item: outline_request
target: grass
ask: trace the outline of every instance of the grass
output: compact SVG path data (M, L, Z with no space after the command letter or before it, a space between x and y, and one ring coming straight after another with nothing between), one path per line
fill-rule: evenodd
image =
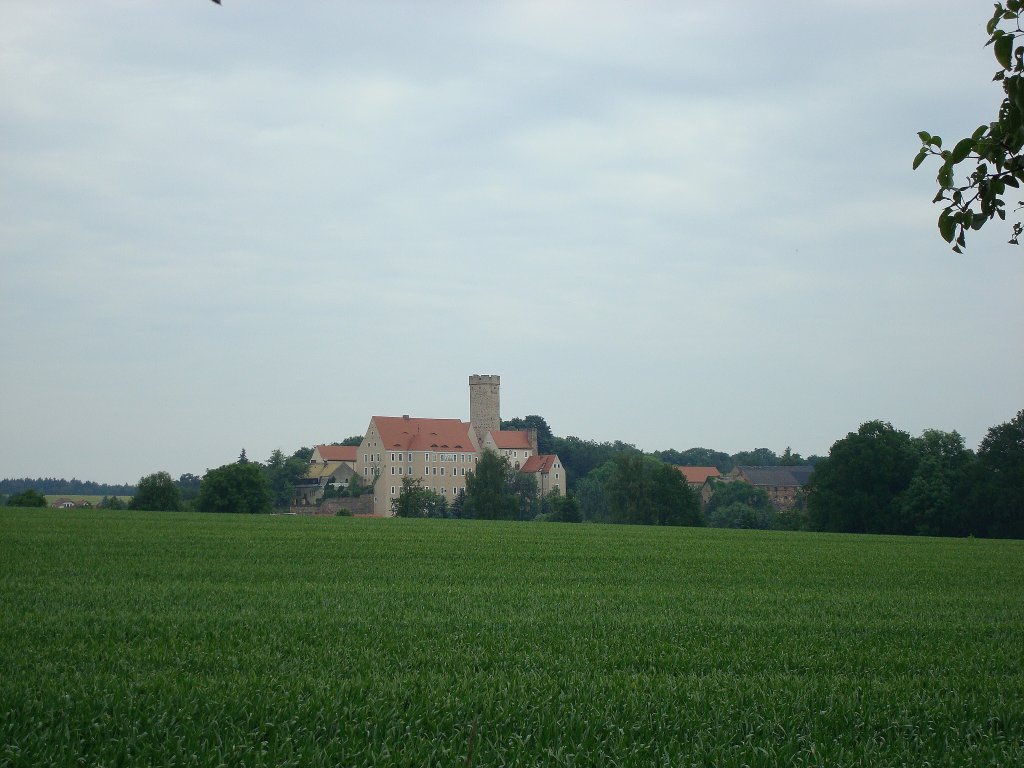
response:
M1024 760L1024 542L542 524L3 509L0 525L0 765L342 765L351 766L1020 765Z

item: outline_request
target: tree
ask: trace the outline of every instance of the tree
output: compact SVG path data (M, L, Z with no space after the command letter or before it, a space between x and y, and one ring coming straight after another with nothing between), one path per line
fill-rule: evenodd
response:
M605 482L605 488L611 520L618 523L659 525L703 525L698 499L681 474L671 466L637 452L620 454L614 459L611 472Z
M418 518L431 517L438 518L447 516L447 503L444 497L432 490L422 486L422 479L417 478L403 477L399 495L392 500L392 513L397 517L405 517Z
M473 470L467 473L465 495L461 508L462 516L469 518L514 520L519 516L520 506L519 500L508 486L509 463L507 458L489 450L485 450Z
M181 507L181 496L178 488L167 472L161 471L141 478L137 486L136 493L129 504L129 508L135 510L164 511L178 511Z
M963 535L971 532L967 493L968 471L974 460L974 454L965 448L963 438L956 431L949 433L938 430L925 430L921 437L914 440L914 447L918 454L918 463L909 485L899 498L900 517L905 530L918 534L938 536Z
M917 466L918 455L910 435L895 429L889 423L876 420L862 424L856 433L850 433L833 445L827 458L817 463L807 487L807 501L811 524L816 530L863 533L912 533L913 529L902 516L898 503L898 496L908 488Z
M538 453L543 454L557 453L554 449L554 436L544 417L537 415L529 415L523 418L515 418L501 422L501 430L526 430L533 429L537 431Z
M1020 410L1012 421L991 428L979 447L977 456L979 470L975 495L975 504L980 514L978 534L996 537L1024 538L1024 410Z
M126 509L126 505L121 499L116 496L104 496L98 505L99 509L121 510Z
M271 492L265 476L257 465L251 462L229 464L207 472L202 481L199 495L196 501L196 508L203 512L261 513L271 511Z
M766 491L743 481L738 480L731 482L717 482L714 487L714 491L704 510L709 525L714 527L768 529L773 527L775 516L775 510Z
M1018 188L1024 176L1024 47L1014 45L1022 35L1021 20L1024 0L1008 0L995 4L995 10L987 25L988 45L992 46L999 67L993 79L1001 83L1004 95L994 122L978 127L970 137L962 138L949 149L942 149L942 138L921 130L918 135L922 145L912 164L916 170L928 156L937 156L942 162L937 175L938 192L932 202L945 205L938 218L939 235L959 254L966 245L967 230L978 230L995 217L1005 221L1005 196L1007 187ZM1009 242L1016 245L1024 227L1019 220L1013 223ZM958 179L956 171L963 162L968 165Z
M27 489L19 493L13 494L7 498L6 505L10 507L43 508L48 506L45 496L34 489Z
M237 463L242 464L246 464L250 462L247 457L245 448L243 447L239 456Z
M308 462L303 462L295 456L286 457L280 449L275 449L272 453L263 469L271 494L271 505L277 508L286 508L291 504L295 494L295 486L298 481L305 476L308 466Z
M582 522L582 518L580 506L575 497L568 495L563 496L557 492L552 492L545 500L550 510L548 514L548 519L553 522L577 523Z
M757 448L752 451L744 451L734 454L732 457L733 464L739 466L778 466L781 460L773 450L766 448Z

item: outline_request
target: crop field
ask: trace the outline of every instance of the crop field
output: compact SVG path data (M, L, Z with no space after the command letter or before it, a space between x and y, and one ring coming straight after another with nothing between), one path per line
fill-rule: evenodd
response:
M741 531L483 522L4 509L0 514L0 765L311 766L529 766L1024 765L1024 542L922 539Z

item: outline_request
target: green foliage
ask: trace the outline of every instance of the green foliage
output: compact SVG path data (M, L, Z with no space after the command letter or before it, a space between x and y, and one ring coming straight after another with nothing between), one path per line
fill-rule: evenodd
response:
M353 435L342 440L338 445L345 446L359 446L362 442L364 435Z
M556 453L553 433L544 418L538 415L529 415L523 418L515 418L501 422L501 430L526 430L533 429L537 431L538 450L539 454L549 454Z
M959 254L966 245L966 232L977 230L994 218L1005 220L1005 198L1008 188L1017 189L1024 177L1024 48L1017 44L1022 38L1021 15L1024 4L1018 0L995 3L995 10L987 25L988 45L992 46L999 67L993 79L1001 83L1004 97L993 122L978 127L970 137L962 138L950 149L943 149L942 139L922 130L918 135L922 144L913 162L915 170L931 155L942 160L937 175L938 192L933 201L944 205L938 219L939 234ZM1024 229L1018 220L1012 226L1010 243L1015 244ZM963 162L969 168L959 178L956 171Z
M611 472L604 485L611 521L618 523L654 525L703 525L698 498L681 474L671 466L639 453L621 453L613 460Z
M918 455L913 440L907 433L894 429L890 423L877 421L864 422L856 433L850 433L832 446L829 457L817 464L808 486L808 507L811 524L816 530L861 533L915 533L912 523L902 516L898 497L909 487L918 463Z
M575 497L568 495L564 496L554 491L545 500L548 509L547 520L554 522L577 523L582 522L582 518L580 506Z
M271 496L271 505L276 508L286 508L290 506L295 496L295 487L297 482L305 477L308 467L308 460L304 462L296 456L286 457L280 449L275 449L262 469L267 481Z
M173 480L167 472L161 471L141 478L137 486L137 490L128 507L134 510L159 511L179 511L181 507L181 494Z
M41 493L33 489L27 489L21 492L11 495L7 500L6 505L12 507L40 508L48 506L45 496Z
M566 470L567 490L575 490L577 481L623 452L637 452L636 446L618 441L600 443L571 436L564 438L554 437L551 453L558 455L563 466Z
M773 528L776 514L767 492L744 481L716 482L715 489L704 510L709 526L724 528L766 529Z
M677 466L714 466L723 474L729 473L734 466L732 458L726 453L711 449L698 447L682 451L672 449L655 452L651 455L665 463Z
M13 766L453 766L1011 766L1024 764L1024 589L1024 542L783 534L700 529L518 524L271 516L235 516L0 510L0 567L2 573L0 764Z
M921 437L914 440L914 447L918 455L918 464L908 487L898 498L898 512L903 530L925 535L965 535L971 532L967 494L970 467L974 461L974 455L965 448L963 438L956 432L947 433L937 430L926 430Z
M175 483L179 491L182 502L189 502L194 500L198 495L201 482L201 477L190 473L183 473Z
M407 477L403 477L399 495L392 500L392 514L397 517L422 518L430 517L437 518L447 517L447 502L445 498L431 489L422 487L422 479Z
M978 456L979 475L973 490L977 506L985 512L979 526L981 535L1000 537L1024 538L1024 410L1020 410L1011 421L991 428L979 447Z
M258 465L248 462L229 464L208 472L203 478L196 504L196 509L201 512L246 513L262 513L271 511L271 491L266 478Z
M513 471L506 457L489 450L483 452L474 469L467 473L465 497L461 505L461 516L468 518L502 520L514 520L520 518L520 501L513 488L509 487L509 477Z
M101 509L116 510L122 510L127 508L127 506L121 499L116 496L104 496L97 506Z

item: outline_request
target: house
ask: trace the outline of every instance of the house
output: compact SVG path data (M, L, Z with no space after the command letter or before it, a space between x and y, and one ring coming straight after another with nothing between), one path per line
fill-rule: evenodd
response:
M354 471L366 485L374 484L373 499L374 515L391 516L391 502L401 491L403 479L411 478L421 481L423 486L453 502L465 489L467 474L474 469L484 450L492 450L507 458L513 468L536 475L541 495L558 488L564 490L564 472L557 456L547 456L543 462L537 462L536 432L504 430L500 429L500 377L496 375L473 375L469 377L470 395L470 420L400 416L373 416L357 449Z
M71 499L62 497L54 501L51 506L54 508L69 509L75 508L77 505L75 501Z
M717 478L721 476L717 467L674 466L674 468L682 474L691 488L699 493L706 482L711 478Z
M324 495L324 491L329 485L334 486L347 483L355 474L357 446L319 445L314 448L305 477L295 485L295 503L299 505L315 504Z
M726 478L733 480L741 480L766 491L772 504L778 509L784 511L793 508L797 499L797 495L808 482L814 470L813 466L766 466L762 467L746 466L736 466Z
M523 465L520 471L527 474L534 474L537 480L537 486L541 497L553 492L564 495L567 488L564 469L557 455L541 455L531 455Z

